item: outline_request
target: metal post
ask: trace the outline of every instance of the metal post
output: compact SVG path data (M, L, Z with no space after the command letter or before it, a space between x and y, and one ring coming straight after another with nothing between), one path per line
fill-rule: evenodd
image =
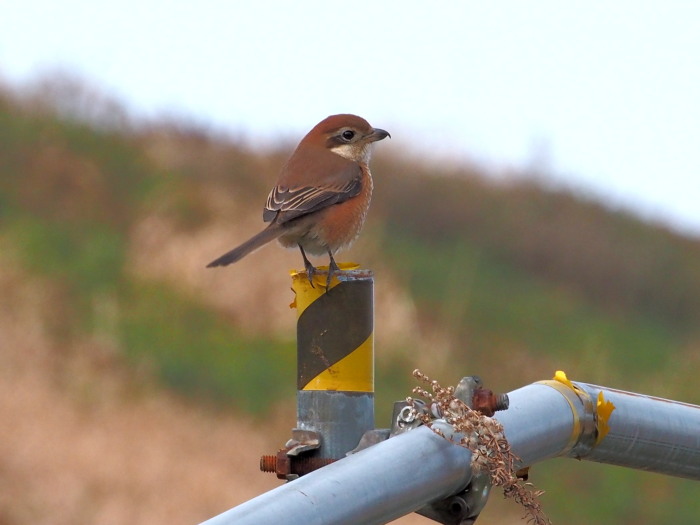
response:
M374 398L373 275L368 270L346 270L336 274L329 290L325 290L325 277L318 275L312 287L305 272L292 273L292 287L296 295L295 304L298 312L297 333L297 428L292 434L301 442L316 434L320 438L315 457L339 459L357 446L363 434L374 427Z

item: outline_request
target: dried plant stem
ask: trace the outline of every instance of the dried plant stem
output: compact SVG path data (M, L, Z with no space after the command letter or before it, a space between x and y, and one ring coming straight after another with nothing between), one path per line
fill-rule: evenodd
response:
M413 392L426 400L440 413L442 418L463 436L457 444L472 451L472 469L481 472L487 472L493 485L502 487L505 498L511 498L527 510L526 519L536 525L547 525L552 523L543 512L538 498L544 491L531 490L532 484L521 483L515 474L515 464L518 459L512 451L499 422L472 409L454 395L454 386L442 387L439 382L430 378L418 370L414 370L414 377L429 386L430 390L419 386L414 388ZM420 419L436 433L444 437L443 433L432 426L432 415L428 412L418 410L412 397L407 399Z

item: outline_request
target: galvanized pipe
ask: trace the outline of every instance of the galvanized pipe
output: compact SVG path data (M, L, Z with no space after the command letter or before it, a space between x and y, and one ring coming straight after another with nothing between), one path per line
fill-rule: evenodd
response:
M326 291L325 276L317 275L312 286L306 272L293 272L292 287L296 295L295 304L298 313L297 330L297 430L316 432L320 437L318 449L306 453L317 457L339 459L356 447L363 434L374 427L374 346L373 277L371 271L352 269L335 273L330 289Z
M583 459L622 466L674 476L700 480L700 407L675 401L586 384L579 384L595 399L600 393L616 407L609 419L610 431Z
M585 412L583 401L567 398L560 390L541 384L532 384L508 393L509 408L493 416L503 424L506 437L514 453L521 459L520 466L528 466L549 458L565 455L578 440L580 435L574 432L576 418L580 419Z
M419 509L429 502L460 491L468 484L471 478L471 454L467 449L454 445L424 426L382 442L265 493L205 522L206 525L271 525L281 523L288 525L332 525L383 524ZM451 427L443 422L436 425L449 437L453 435Z
M495 416L503 425L512 449L521 459L522 467L553 457L564 456L622 466L680 477L700 480L700 407L684 403L571 381L569 385L556 381L545 381L526 386L509 393L510 406L507 411L499 412ZM612 404L613 410L606 419L598 407L601 399ZM610 429L602 436L605 424Z
M508 410L497 413L496 418L502 423L513 452L521 458L521 465L526 466L557 456L568 456L700 480L700 407L567 380L535 383L509 393L510 405ZM264 494L205 522L209 525L270 525L282 522L290 525L355 524L381 524L417 510L430 502L446 498L461 491L471 479L471 452L438 436L428 428L420 427L373 446ZM436 425L448 437L459 438L446 423L437 420Z

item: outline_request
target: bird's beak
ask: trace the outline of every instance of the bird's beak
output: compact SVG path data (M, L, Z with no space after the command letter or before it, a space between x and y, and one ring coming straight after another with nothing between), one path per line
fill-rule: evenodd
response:
M366 139L371 142L379 141L387 137L391 138L390 133L382 129L378 128L373 128L372 132L368 135L367 135Z

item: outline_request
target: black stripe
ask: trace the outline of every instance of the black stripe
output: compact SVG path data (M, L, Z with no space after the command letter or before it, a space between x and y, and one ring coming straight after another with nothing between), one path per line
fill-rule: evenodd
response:
M368 279L342 282L322 295L305 309L298 320L297 327L297 387L300 391L316 376L351 353L369 337L373 330L373 282Z

